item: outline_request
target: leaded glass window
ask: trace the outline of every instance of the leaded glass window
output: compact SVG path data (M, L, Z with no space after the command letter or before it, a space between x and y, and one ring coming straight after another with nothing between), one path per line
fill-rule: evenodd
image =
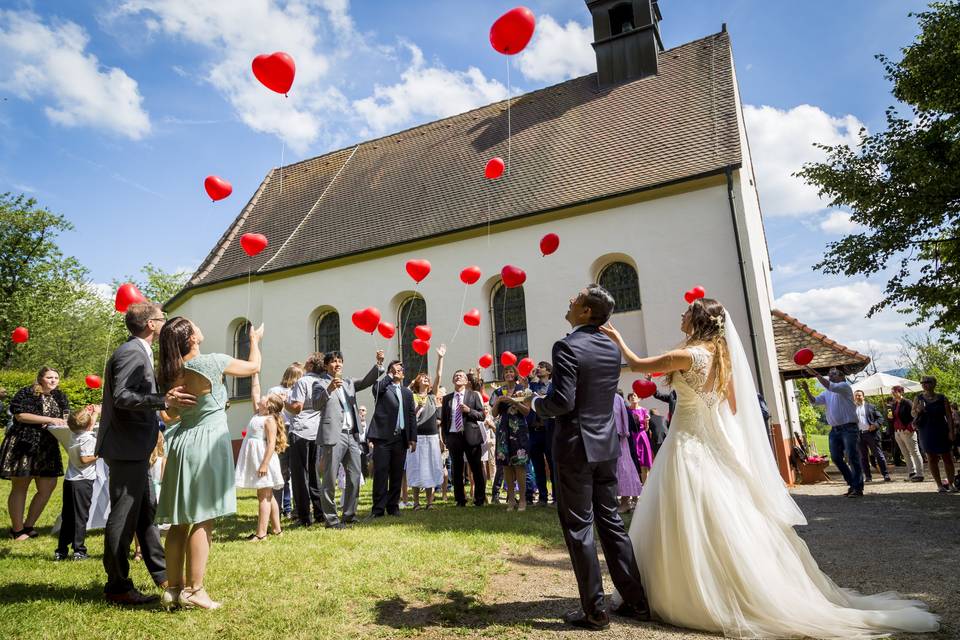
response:
M333 351L340 351L340 329L339 314L335 311L330 311L325 313L317 320L315 342L317 352L326 353Z
M641 309L641 302L637 272L632 266L624 262L613 262L603 269L599 277L599 284L611 294L615 301L614 313L618 313L637 310Z
M416 326L427 324L426 305L423 298L418 296L409 298L400 306L397 324L401 329L399 333L401 361L404 367L404 383L409 384L420 372L428 372L428 361L429 351L424 357L413 350L413 342L416 338L414 331Z
M527 328L524 291L522 287L517 287L508 289L501 284L495 290L493 296L493 305L492 322L494 329L495 362L498 379L502 379L502 366L500 362L500 354L505 351L509 351L516 355L518 360L528 356Z
M236 330L234 337L234 347L233 354L236 359L241 360L248 360L250 356L250 339L249 334L251 325L249 321L243 321ZM252 377L233 377L232 398L249 398L251 395L252 381Z

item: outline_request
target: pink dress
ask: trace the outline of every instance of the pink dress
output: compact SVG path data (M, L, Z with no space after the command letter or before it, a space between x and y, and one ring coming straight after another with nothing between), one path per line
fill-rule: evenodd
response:
M621 451L617 467L618 489L618 495L632 497L641 495L642 484L630 450L633 445L633 440L629 428L629 420L628 409L625 402L618 394L614 396L614 415Z
M649 418L649 413L647 409L643 407L639 407L630 411L636 419L641 428L639 432L634 435L634 444L638 462L641 467L651 469L653 462L653 450L648 436Z

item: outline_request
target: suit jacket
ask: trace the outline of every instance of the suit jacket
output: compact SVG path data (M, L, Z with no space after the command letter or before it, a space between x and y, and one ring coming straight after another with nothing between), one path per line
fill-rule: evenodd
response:
M356 397L356 393L373 385L384 370L381 366L374 365L365 377L361 379L343 377L341 389L344 395L344 404L339 401L337 394L331 397L327 389L333 377L327 373L322 374L313 384L311 410L322 412L316 440L319 445L335 445L339 440L343 425L345 411L349 411L352 417L353 425L353 434L359 434L360 430L359 412Z
M104 379L101 417L97 436L96 455L103 458L129 461L148 460L157 443L160 423L157 411L165 408L165 395L158 393L152 360L137 339L131 336L124 344L117 348L107 363Z
M415 403L412 391L405 386L401 386L402 407L399 405L396 394L390 387L392 382L389 376L384 376L374 386L373 391L376 402L371 422L367 430L367 440L372 441L389 441L393 439L399 411L404 411L404 428L401 435L405 444L416 442L417 436L416 426L417 422Z
M652 440L652 444L661 445L667 437L667 429L664 416L650 414L649 419L649 428Z
M553 389L544 397L536 401L535 408L539 416L556 418L553 449L556 459L577 463L585 459L590 463L614 460L620 456L620 446L613 415L614 399L619 384L621 355L618 347L595 326L588 325L579 328L554 344L552 354L553 367L552 378Z
M669 423L676 409L677 399L677 395L675 389L667 393L661 392L659 389L654 392L654 398L668 405L668 416L665 417L665 422L669 427Z
M469 413L463 414L463 429L465 438L471 432L467 442L474 445L482 443L485 429L483 425L485 416L482 397L479 393L468 389L464 389L463 403L470 407ZM442 403L440 428L444 442L446 442L451 428L454 423L454 411L460 411L459 407L454 407L455 391L444 396Z
M865 416L868 424L878 426L878 433L885 426L885 421L882 415L871 402L865 402Z

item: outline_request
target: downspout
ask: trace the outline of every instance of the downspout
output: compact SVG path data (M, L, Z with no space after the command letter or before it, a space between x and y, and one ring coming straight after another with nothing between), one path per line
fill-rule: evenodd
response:
M762 380L762 370L760 366L756 336L752 314L748 285L744 265L743 252L734 202L734 185L731 166L727 166L724 171L726 176L728 200L735 240L745 304L747 312L748 329L751 343L756 374L757 391L765 398Z

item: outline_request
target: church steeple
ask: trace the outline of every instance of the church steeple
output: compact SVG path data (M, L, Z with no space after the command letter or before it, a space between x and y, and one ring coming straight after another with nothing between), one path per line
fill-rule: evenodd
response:
M587 0L586 4L592 15L595 40L592 45L596 53L599 82L601 86L608 86L656 74L658 70L658 55L663 49L659 28L661 17L657 0Z

